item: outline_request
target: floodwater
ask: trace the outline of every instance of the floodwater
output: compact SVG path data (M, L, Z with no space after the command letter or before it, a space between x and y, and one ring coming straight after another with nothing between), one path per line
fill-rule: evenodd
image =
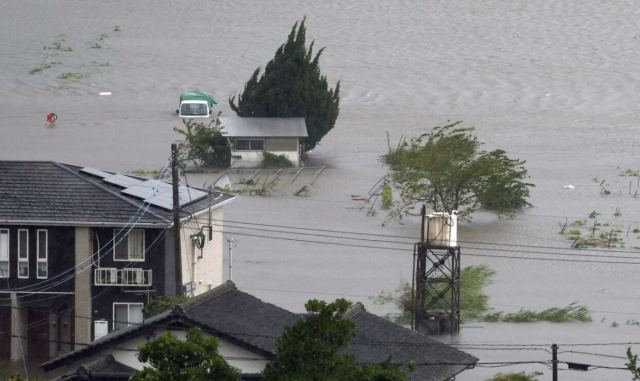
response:
M320 63L330 82L341 81L341 113L335 128L310 155L310 163L328 166L305 198L282 193L271 197L242 196L226 209L227 238L238 241L233 249L233 278L239 287L277 305L300 312L306 299L344 297L363 302L370 311L383 314L394 309L375 305L370 298L411 278L411 240L390 237L418 237L419 221L409 218L400 223L387 221L384 211L369 217L361 201L351 201L351 195L364 195L385 171L378 158L387 150L387 132L392 143L449 121L461 120L474 127L487 148L504 148L511 156L526 160L533 184L532 207L508 221L480 213L471 224L461 225L462 265L486 264L498 272L488 290L492 307L507 311L582 303L593 311L593 323L550 324L468 323L459 335L441 339L457 344L486 363L457 377L461 380L481 380L500 371L536 370L551 378L547 364L526 364L493 368L491 362L550 361L549 344L560 343L560 360L623 368L623 357L626 342L636 342L635 350L640 353L640 327L625 322L640 320L639 263L633 229L640 225L639 200L628 194L631 178L617 176L622 169L639 169L640 31L637 27L640 9L634 1L411 1L272 1L264 4L250 1L48 1L5 1L0 16L0 159L42 159L116 170L156 169L165 165L178 123L174 114L179 92L196 87L216 92L223 114L230 111L225 99L239 91L257 66L264 65L287 36L292 24L306 14L308 38L327 48ZM558 234L561 222L584 218L595 209L601 221L620 225L628 248L584 253L601 257L567 256L568 238ZM627 371L601 368L584 372L561 370L561 380L629 380ZM320 243L335 242L336 231L368 233L339 246ZM612 194L604 197L595 178L606 179ZM47 112L56 112L59 120L52 127L44 124ZM288 227L313 228L295 236ZM212 180L194 176L191 184Z

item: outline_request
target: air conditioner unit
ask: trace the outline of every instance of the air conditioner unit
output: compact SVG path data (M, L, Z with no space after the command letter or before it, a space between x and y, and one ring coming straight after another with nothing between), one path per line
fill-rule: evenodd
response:
M97 340L107 335L108 333L108 322L105 320L95 320L94 323L94 340Z
M424 222L424 237L426 242L433 246L453 247L457 245L457 212L453 210L451 214L448 213L438 212L427 215Z

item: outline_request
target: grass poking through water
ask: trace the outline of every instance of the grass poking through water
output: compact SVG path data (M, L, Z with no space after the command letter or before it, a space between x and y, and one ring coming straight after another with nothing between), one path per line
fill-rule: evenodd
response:
M573 303L565 307L553 307L540 311L524 308L516 312L494 311L489 305L489 299L484 289L491 281L496 272L486 265L478 265L462 268L460 275L460 301L461 317L463 321L516 322L537 322L541 321L556 322L591 322L591 313L586 306ZM400 287L392 292L383 292L372 300L377 304L386 304L391 303L400 309L401 313L387 314L387 318L401 324L409 324L411 320L411 312L413 308L411 284L405 281ZM446 308L446 302L441 305L435 304L434 309ZM444 300L448 299L450 294L445 293Z

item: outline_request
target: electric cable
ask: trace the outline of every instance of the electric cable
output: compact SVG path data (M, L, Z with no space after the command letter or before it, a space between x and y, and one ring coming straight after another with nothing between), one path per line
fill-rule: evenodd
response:
M404 236L350 231L318 228L308 228L293 226L258 223L247 221L241 221L212 219L212 221L223 223L234 223L244 225L262 226L295 230L313 231L354 235L395 238L410 240L406 243L414 243L420 238L414 237ZM626 253L629 254L640 254L640 250L627 250L607 249L579 248L563 247L525 244L505 243L496 242L474 241L457 240L458 243L473 244L501 246L545 249L558 250L570 250L574 251L578 250L586 252Z

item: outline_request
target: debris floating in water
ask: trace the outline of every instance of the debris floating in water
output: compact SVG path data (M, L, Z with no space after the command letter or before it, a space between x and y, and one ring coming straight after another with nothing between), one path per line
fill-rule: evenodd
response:
M109 91L105 91L107 92L100 92L99 95L103 96L107 96L113 94Z
M575 189L575 187L573 185L569 184L570 185L565 185L561 188L566 189Z

